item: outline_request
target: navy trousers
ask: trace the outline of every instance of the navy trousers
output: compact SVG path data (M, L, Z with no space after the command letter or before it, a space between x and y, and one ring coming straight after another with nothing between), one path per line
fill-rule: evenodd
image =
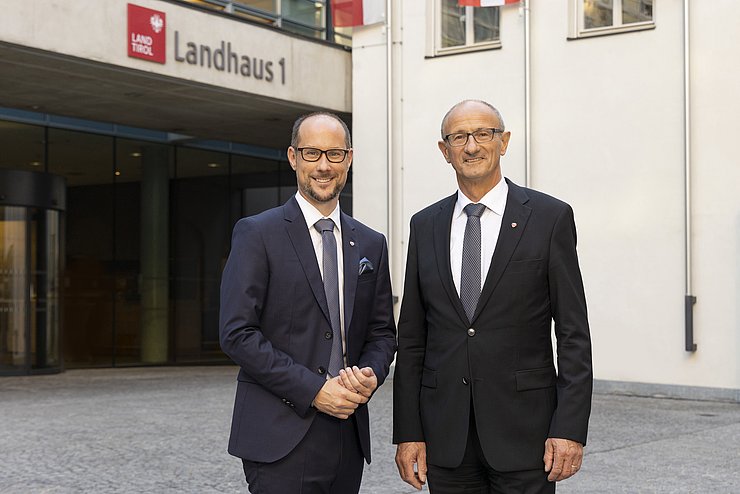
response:
M359 491L364 464L364 459L361 451L354 415L346 420L341 420L318 412L305 437L286 457L271 463L265 463L242 460L246 479L251 494L355 494Z

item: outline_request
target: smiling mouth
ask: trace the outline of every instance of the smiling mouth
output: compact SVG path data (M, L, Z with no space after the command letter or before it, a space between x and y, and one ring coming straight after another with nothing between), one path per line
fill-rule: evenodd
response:
M483 160L483 158L481 157L477 157L473 158L469 158L464 160L465 163L474 163Z
M334 179L331 177L327 177L329 178L314 178L312 179L321 184L325 184L329 183Z

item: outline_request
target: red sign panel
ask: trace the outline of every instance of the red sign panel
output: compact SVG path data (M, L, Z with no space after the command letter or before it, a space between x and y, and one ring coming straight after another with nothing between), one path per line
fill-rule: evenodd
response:
M166 16L164 12L138 6L128 3L128 56L164 64L166 59Z

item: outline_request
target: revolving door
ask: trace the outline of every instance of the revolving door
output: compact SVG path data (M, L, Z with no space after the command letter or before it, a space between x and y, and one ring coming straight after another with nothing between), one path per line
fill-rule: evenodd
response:
M16 170L0 169L0 375L13 375L57 372L61 371L60 346L60 282L63 254L62 224L65 205L65 186L63 178L49 174Z

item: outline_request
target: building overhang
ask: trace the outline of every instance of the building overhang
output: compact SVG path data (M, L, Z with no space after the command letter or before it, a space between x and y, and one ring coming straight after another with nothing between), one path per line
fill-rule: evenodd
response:
M170 3L151 0L137 1L135 6L162 12L165 17L163 63L130 56L130 48L136 35L132 33L128 3L120 0L38 0L34 2L14 2L5 7L0 25L0 106L114 123L169 132L204 139L217 139L280 148L288 142L292 123L300 114L317 110L333 111L346 118L351 111L351 54L343 48L312 41L276 30Z

